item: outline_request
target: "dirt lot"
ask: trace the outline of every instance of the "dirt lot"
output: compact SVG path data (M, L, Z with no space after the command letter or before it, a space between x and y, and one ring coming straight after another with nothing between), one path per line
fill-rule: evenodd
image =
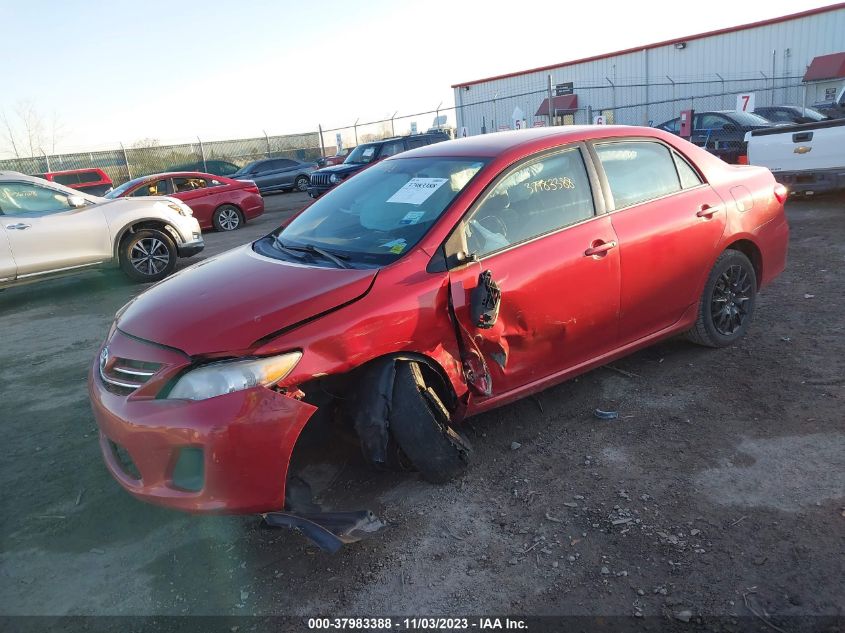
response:
M774 624L791 615L845 615L845 416L842 412L845 378L845 202L832 199L789 203L792 238L788 271L761 295L751 333L736 347L715 352L672 339L614 364L625 373L604 368L472 421L467 432L475 448L474 465L462 480L436 488L413 476L371 473L351 447L342 459L312 466L315 477L331 484L322 491L323 501L337 509L371 508L389 524L378 536L328 556L294 532L263 528L254 517L193 517L141 504L122 491L102 466L85 388L86 370L117 309L141 289L114 272L87 275L0 292L0 372L5 453L2 463L2 536L0 614L412 614L523 613L676 616L768 614ZM272 212L233 235L208 234L205 257L264 233L306 198L293 194L271 197ZM608 422L592 416L595 408L619 410L620 418Z

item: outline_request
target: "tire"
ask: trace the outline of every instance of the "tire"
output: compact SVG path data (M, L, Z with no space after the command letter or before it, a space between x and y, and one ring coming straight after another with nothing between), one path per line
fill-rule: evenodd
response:
M175 268L178 255L176 247L172 239L164 231L156 229L144 229L124 236L119 249L119 260L121 269L131 279L138 282L147 283L159 281L172 273Z
M433 390L425 384L419 365L413 362L397 363L389 428L393 439L413 466L427 482L444 483L463 473L468 465L471 448L467 440L448 425L449 415L441 400Z
M295 179L294 183L294 187L292 191L306 192L310 183L309 177L304 175L300 175Z
M238 208L233 205L222 205L215 210L212 219L214 227L216 231L225 232L237 230L243 226L245 222L242 212Z
M709 275L700 300L697 320L695 324L686 334L687 338L693 342L705 346L717 348L729 346L745 335L753 316L756 304L757 282L755 269L749 259L741 252L729 249L722 253L716 261Z

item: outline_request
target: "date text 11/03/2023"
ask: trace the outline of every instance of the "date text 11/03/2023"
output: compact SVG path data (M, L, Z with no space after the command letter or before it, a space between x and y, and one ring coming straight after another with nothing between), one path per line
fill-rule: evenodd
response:
M401 618L379 617L372 618L359 617L355 618L308 618L308 630L379 630L418 631L435 630L439 631L450 630L527 630L528 626L525 620L519 618L497 617L458 618L440 617L407 617Z

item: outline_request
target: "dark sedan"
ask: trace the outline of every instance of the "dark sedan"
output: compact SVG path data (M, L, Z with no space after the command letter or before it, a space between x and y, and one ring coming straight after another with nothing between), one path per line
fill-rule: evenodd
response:
M780 106L764 106L755 108L754 113L765 118L773 123L793 124L814 123L831 118L812 108L793 105L784 105Z
M309 175L317 166L313 163L308 163L286 158L272 158L255 161L248 164L230 177L237 179L246 179L254 181L262 194L284 191L306 191L309 183Z
M749 112L733 111L695 112L693 123L693 134L688 140L731 164L747 164L747 145L744 139L746 132L771 127L775 125L761 116ZM676 118L660 124L655 127L680 136L680 119Z

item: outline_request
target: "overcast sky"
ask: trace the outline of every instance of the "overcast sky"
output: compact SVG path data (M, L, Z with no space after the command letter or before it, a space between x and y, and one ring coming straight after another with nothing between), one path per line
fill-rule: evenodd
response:
M198 136L209 139L314 131L320 122L324 128L364 121L434 109L441 102L453 106L452 84L783 15L832 3L796 0L679 2L562 2L371 0L309 0L289 1L233 0L192 3L171 0L31 2L0 0L3 27L0 39L0 110L13 120L17 105L30 101L48 120L55 111L64 129L58 150L87 149L145 138L184 142ZM431 117L423 117L419 126L429 126Z

